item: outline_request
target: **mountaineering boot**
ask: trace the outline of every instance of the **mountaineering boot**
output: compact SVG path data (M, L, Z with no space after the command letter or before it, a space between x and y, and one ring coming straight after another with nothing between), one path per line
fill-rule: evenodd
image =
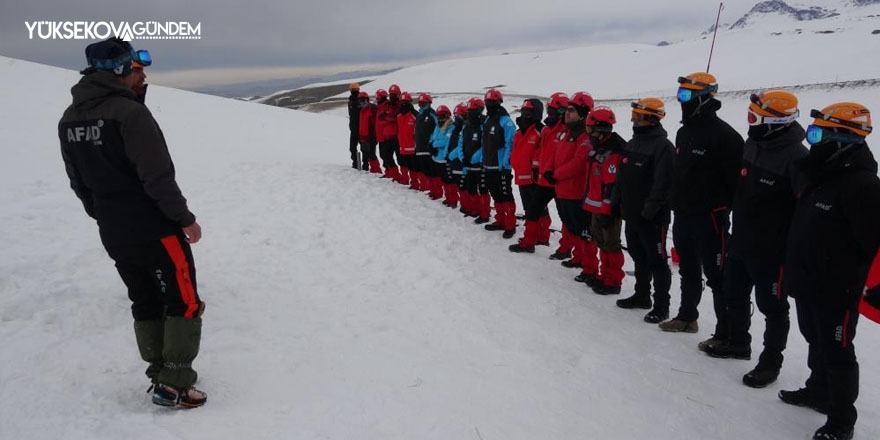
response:
M134 329L137 343L140 354L143 360L149 363L149 365L145 372L146 375L154 385L157 383L157 378L162 368L163 362L162 352L163 354L164 320L145 320L143 321L134 321Z
M778 393L778 397L784 402L791 405L805 407L812 409L822 414L827 414L829 410L829 404L828 400L817 398L808 388L802 388L795 391L790 391L782 390Z
M709 347L713 347L722 343L727 340L723 338L718 338L714 335L707 340L701 341L698 345L698 350L706 353Z
M592 287L593 292L599 295L616 295L620 294L621 290L621 286L612 286L604 284Z
M813 436L813 440L852 440L854 433L854 427L846 427L838 426L827 423L817 430Z
M157 379L158 385L154 388L153 403L163 406L174 406L178 404L189 407L200 406L207 399L204 393L192 387L197 377L196 371L192 369L192 363L198 354L201 335L201 317L188 318L178 317L167 317L164 323L164 338L163 355L164 363Z
M644 321L648 323L654 324L658 324L664 321L669 318L669 313L668 308L663 308L655 306L655 308L653 309L644 316Z
M692 321L687 321L676 318L659 324L660 329L666 332L677 332L696 333L698 330L698 325L696 320Z
M727 359L730 358L742 360L751 360L751 349L750 345L734 344L727 340L720 343L708 346L703 351L707 353L711 357Z
M777 380L779 373L779 369L764 369L759 365L743 376L742 380L745 385L754 388L763 388Z
M650 295L641 293L636 293L630 297L618 300L616 303L617 307L627 309L651 309L652 305L652 301Z

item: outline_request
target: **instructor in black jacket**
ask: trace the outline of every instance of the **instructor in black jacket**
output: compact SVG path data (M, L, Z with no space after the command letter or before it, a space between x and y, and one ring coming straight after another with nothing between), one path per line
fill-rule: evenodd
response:
M797 202L790 228L785 263L785 288L795 300L800 331L809 345L807 362L811 372L804 388L794 391L780 391L779 396L785 403L810 407L828 416L826 424L815 432L814 439L835 440L852 438L857 413L854 403L858 395L859 369L853 344L859 315L858 304L864 290L870 267L877 254L880 242L880 181L877 176L878 166L864 139L872 130L869 110L860 104L843 102L831 105L820 111L813 110L810 116L816 118L807 131L807 140L811 145L808 157L798 164L809 180ZM876 286L865 298L866 302L880 305Z
M90 67L81 72L84 76L71 90L73 102L66 110L58 125L62 156L72 188L82 202L87 214L97 221L102 242L128 289L137 343L141 356L149 365L146 373L153 383L153 403L164 406L196 407L205 403L207 394L192 387L197 376L191 365L199 350L201 330L201 317L204 307L197 293L194 261L189 244L199 242L201 230L175 180L175 171L161 130L150 112L133 90L141 88L144 75L134 69L152 63L146 51L135 52L129 43L115 38L89 45L86 54Z
M732 127L716 115L722 104L714 98L718 88L715 77L708 73L698 72L679 79L678 99L682 108L682 126L677 132L671 200L671 206L674 213L673 242L680 258L681 294L681 306L675 319L659 324L662 330L672 332L697 332L698 305L703 291L703 273L712 292L717 322L714 337L700 344L700 348L726 338L727 327L722 276L729 230L729 214L742 159L743 139Z
M802 144L806 133L796 121L799 115L797 96L782 90L772 90L752 96L748 110L749 136L745 144L743 159L733 205L733 229L724 272L724 286L729 322L728 339L706 348L706 353L713 357L747 359L751 358L751 338L749 331L751 320L751 293L754 287L756 307L765 316L764 347L756 367L741 379L747 386L761 388L775 381L781 368L790 325L788 298L783 288L784 272L783 262L789 225L794 211L796 196L802 188L802 174L795 172L793 164L808 155L808 151Z

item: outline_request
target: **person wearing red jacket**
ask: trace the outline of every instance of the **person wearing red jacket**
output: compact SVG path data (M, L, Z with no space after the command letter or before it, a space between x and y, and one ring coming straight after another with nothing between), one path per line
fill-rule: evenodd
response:
M405 185L409 183L409 179L408 170L405 165L401 160L398 137L397 116L400 110L400 88L396 84L392 84L388 91L388 98L384 105L380 106L377 116L377 137L383 138L386 143L387 163L392 166L392 172L388 175L396 181ZM397 160L396 165L393 156L397 154ZM398 170L397 164L401 165Z
M624 276L623 268L624 258L621 241L622 220L619 207L612 202L612 193L615 187L626 141L612 130L617 118L609 107L600 106L593 109L587 117L586 126L593 147L587 162L587 186L584 194L583 208L592 214L590 229L599 252L600 267L598 272L592 273L587 272L590 268L584 267L583 281L598 294L604 295L619 294Z
M369 102L369 95L365 92L359 92L359 105L361 109L359 117L359 140L365 161L364 170L368 164L370 173L379 173L381 172L378 160L376 156L376 120L377 106Z
M589 136L586 132L585 121L592 108L593 101L590 95L584 92L578 92L573 95L564 115L566 127L565 131L559 133L553 159L542 176L555 187L557 206L561 220L570 233L574 244L574 254L571 260L563 261L565 267L581 267L594 274L598 265L594 243L591 238L589 228L590 219L588 213L582 209L582 198L586 185L586 168L587 158L592 148Z
M508 247L511 252L524 252L533 253L536 245L549 245L551 223L547 204L555 198L554 186L543 175L548 169L553 160L559 133L565 130L565 122L561 116L567 108L569 99L566 94L559 92L553 94L547 106L547 116L543 122L545 127L541 130L536 153L531 156L531 173L538 173L531 178L535 183L534 190L530 197L524 196L523 203L526 215L525 231L523 237L515 244ZM563 237L560 241L560 248L552 255L550 259L567 259L571 253L567 229L563 225ZM522 163L518 166L514 165L515 169L524 170L526 165ZM534 113L541 115L535 109ZM531 198L528 202L524 198Z
M382 116L389 110L387 108L390 104L387 91L379 88L376 92L377 109L376 107L375 128L376 138L379 149L379 155L382 160L382 165L385 171L381 178L390 178L394 180L399 180L399 171L396 163L394 159L394 154L396 142L396 135L392 140L386 136L386 118Z
M400 183L404 184L408 181L411 189L419 190L418 183L418 178L414 175L416 167L415 162L415 136L416 112L413 107L411 95L407 92L402 92L400 99L399 113L396 117L397 123L397 137L399 145L399 160L401 163L401 173L404 179Z

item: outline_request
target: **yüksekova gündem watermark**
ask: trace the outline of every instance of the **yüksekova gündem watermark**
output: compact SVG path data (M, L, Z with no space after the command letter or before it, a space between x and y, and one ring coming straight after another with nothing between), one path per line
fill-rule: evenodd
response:
M118 37L125 41L131 41L137 39L201 39L201 22L193 25L189 22L168 21L164 22L150 21L126 22L90 21L37 21L33 22L25 22L29 35L29 39L78 40L101 40L113 37Z

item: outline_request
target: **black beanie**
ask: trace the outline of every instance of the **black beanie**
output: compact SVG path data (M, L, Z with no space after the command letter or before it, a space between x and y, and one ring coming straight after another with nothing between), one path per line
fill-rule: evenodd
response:
M88 74L98 70L107 70L112 72L117 76L125 76L131 73L132 67L132 55L134 51L131 44L118 38L114 37L100 42L93 43L87 46L85 50L87 60L89 67L79 73Z

